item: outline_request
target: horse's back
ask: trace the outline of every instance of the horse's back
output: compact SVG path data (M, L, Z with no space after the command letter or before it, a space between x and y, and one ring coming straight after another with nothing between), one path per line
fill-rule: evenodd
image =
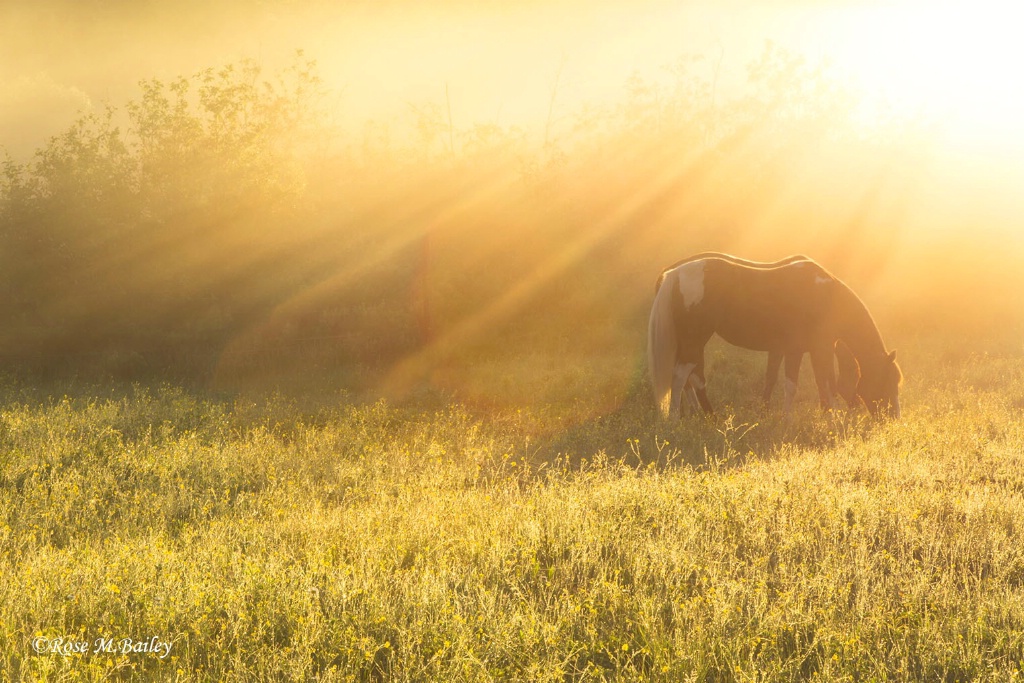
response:
M766 268L756 268L720 259L707 259L704 263L705 286L709 292L709 301L719 300L718 305L726 307L731 305L743 308L760 308L773 311L795 308L803 310L816 307L820 301L826 298L835 280L823 267L810 259Z
M691 263L714 259L758 269L769 269L805 261L812 261L809 257L802 254L795 254L773 262L766 262L744 259L733 255L720 252L702 252L676 262L663 270L656 283L655 291L658 290L669 272Z
M703 329L710 327L730 343L752 349L802 348L806 339L828 314L835 280L817 263L807 260L770 267L752 267L719 258L708 258L693 262L673 271L682 286L684 280L691 291L701 290L700 299L679 313L689 318L689 323ZM693 280L699 272L700 284Z
M808 316L829 305L838 281L821 265L806 257L769 264L751 265L728 256L714 255L684 260L664 272L658 288L669 279L677 291L675 307L682 309L681 313L696 314L703 310L716 317L727 316L743 316L757 318L765 316Z

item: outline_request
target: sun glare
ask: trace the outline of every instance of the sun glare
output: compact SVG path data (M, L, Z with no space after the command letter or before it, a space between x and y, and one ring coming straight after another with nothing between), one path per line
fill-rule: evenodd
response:
M906 2L897 4L857 5L836 11L833 20L837 42L833 49L838 67L853 77L881 114L886 108L895 115L919 117L955 139L985 140L1018 145L1024 143L1021 122L1024 111L1024 92L1018 70L1024 61L1024 44L1020 40L1016 9L1010 4L961 2L955 3Z

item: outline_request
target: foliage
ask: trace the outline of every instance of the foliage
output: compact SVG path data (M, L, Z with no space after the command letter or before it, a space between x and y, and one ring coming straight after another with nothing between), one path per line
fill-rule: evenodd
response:
M317 102L322 92L312 64L299 55L294 66L274 79L263 80L259 68L250 61L166 83L154 79L140 84L141 95L121 112L109 107L102 115L88 113L23 165L7 159L0 209L5 318L13 323L7 337L8 350L92 352L112 345L117 348L151 345L155 339L204 338L222 331L227 322L266 302L242 291L255 275L248 272L261 261L283 267L289 241L305 235L291 225L299 219L306 157L317 150Z

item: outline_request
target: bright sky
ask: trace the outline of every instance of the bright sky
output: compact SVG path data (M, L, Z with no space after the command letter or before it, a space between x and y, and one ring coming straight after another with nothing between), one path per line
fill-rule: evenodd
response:
M1024 62L1024 43L1019 38L1019 9L1008 3L960 2L904 2L836 10L826 24L826 32L837 36L833 51L838 66L853 75L866 89L885 99L901 112L919 113L936 123L957 142L1009 143L1019 150L1024 142L1024 79L1020 79L1020 67Z
M318 61L328 85L339 93L341 119L360 124L368 118L402 120L410 103L444 102L447 87L456 126L484 122L539 128L547 118L551 94L557 88L553 119L562 125L585 103L609 102L621 96L631 73L655 80L681 55L701 54L705 59L693 68L709 79L717 70L719 93L735 92L745 82L747 64L761 52L767 39L815 64L828 63L871 96L862 116L871 125L883 102L899 115L921 115L969 155L978 149L1014 158L1024 149L1024 80L1016 74L1024 60L1024 41L1019 41L1017 15L1010 3L919 1L846 3L805 0L766 3L747 0L672 2L442 2L263 2L79 2L44 0L38 3L5 4L0 13L0 143L15 153L26 153L72 120L77 110L106 101L116 104L137 94L136 82L149 77L169 78L252 56L272 69L287 62L296 47Z

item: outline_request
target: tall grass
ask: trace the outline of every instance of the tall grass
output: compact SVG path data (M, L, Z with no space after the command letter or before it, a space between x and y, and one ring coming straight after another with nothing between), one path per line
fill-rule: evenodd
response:
M393 406L326 397L317 405L279 397L219 399L172 387L104 389L103 398L80 387L52 400L9 385L0 410L0 667L10 680L466 680L1012 680L1024 674L1024 427L1024 367L1018 354L979 356L955 363L921 343L902 349L912 367L901 422L875 424L859 416L820 416L808 398L791 421L748 403L745 385L712 384L726 416L661 424L645 400L626 396L615 410L587 418L571 403L475 413L460 407ZM159 637L172 643L170 654L34 654L31 643L37 636L83 640Z

